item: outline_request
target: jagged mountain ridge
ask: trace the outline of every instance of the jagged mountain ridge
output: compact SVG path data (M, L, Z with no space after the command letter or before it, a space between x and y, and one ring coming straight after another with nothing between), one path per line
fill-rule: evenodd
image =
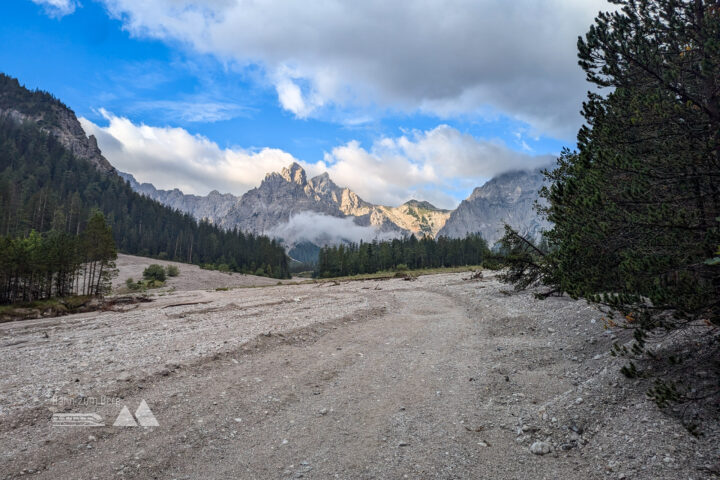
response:
M132 174L121 172L117 173L128 182L133 190L143 195L159 202L167 206L191 215L199 220L207 220L217 225L228 213L235 204L239 201L240 197L228 193L222 194L215 189L205 196L185 194L177 188L172 190L160 190L150 183L139 183Z
M542 231L551 225L535 212L535 203L538 199L538 192L546 180L540 170L532 171L519 171L504 173L492 179L480 187L475 188L471 195L458 206L438 234L454 238L463 237L470 233L478 233L492 245L504 235L504 223L509 225L530 238L538 240Z
M134 190L173 208L189 213L199 219L206 219L225 228L236 228L255 233L272 233L278 226L288 222L293 215L305 212L313 212L338 218L353 217L354 224L374 227L380 232L389 232L401 235L410 234L435 236L450 215L450 211L436 208L428 202L412 200L398 207L379 206L365 201L349 188L340 187L332 181L327 173L308 179L305 170L296 162L278 172L268 173L259 186L239 197L214 191L206 196L187 195L178 190L160 190L148 183L139 183L131 174L120 172L121 176L126 179Z
M288 221L292 215L302 212L314 212L339 218L353 217L356 224L362 226L372 226L381 232L395 232L399 234L429 234L434 236L449 216L449 212L436 209L426 201L422 208L406 204L399 207L388 207L375 205L365 201L349 188L337 186L326 173L307 179L305 170L296 162L279 172L267 174L260 186L247 192L231 210L223 222L226 227L236 226L245 230L259 232L268 232L280 224Z

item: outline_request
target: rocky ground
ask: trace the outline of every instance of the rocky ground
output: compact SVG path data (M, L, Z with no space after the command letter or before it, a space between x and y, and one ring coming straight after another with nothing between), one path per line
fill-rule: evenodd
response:
M276 285L279 280L271 278L201 269L199 266L175 262L159 260L136 256L119 254L116 263L118 273L114 278L112 283L114 291L119 291L124 287L127 279L131 278L136 281L142 279L143 270L151 264L159 264L163 266L172 265L177 266L180 273L177 277L168 277L166 281L166 287L156 292L171 290L187 291L192 290L210 290L218 288L259 286Z
M527 293L507 295L507 287L488 275L481 281L467 281L468 273L422 276L416 281L394 280L271 286L260 288L177 290L123 312L105 312L1 324L0 334L0 477L77 478L400 478L586 479L597 478L692 479L719 477L720 441L717 422L704 423L701 437L692 437L674 416L666 415L644 396L645 387L618 374L621 361L608 355L614 333L602 330L601 314L587 304L557 297L540 302ZM124 405L133 413L144 399L160 425L156 427L111 427ZM52 427L52 413L98 413L107 427Z

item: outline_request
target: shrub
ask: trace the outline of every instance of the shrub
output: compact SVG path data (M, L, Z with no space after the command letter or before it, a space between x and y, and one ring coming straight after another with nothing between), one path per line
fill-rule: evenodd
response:
M166 275L169 277L176 277L178 276L180 272L178 267L174 265L167 265L165 269Z
M165 282L166 276L165 269L160 265L156 264L152 264L146 268L143 272L143 278L147 280L153 280L161 282Z
M138 282L137 284L131 276L130 278L126 279L125 283L127 288L132 291L138 290L142 287L141 286Z

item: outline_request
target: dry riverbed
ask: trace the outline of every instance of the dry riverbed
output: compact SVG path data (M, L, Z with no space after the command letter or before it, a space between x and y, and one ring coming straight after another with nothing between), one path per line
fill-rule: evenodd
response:
M272 286L215 291L228 278L176 280L176 290L122 312L100 312L0 324L0 477L65 478L412 478L573 479L612 478L681 479L715 478L720 467L720 445L716 423L697 439L645 398L644 389L617 373L621 361L608 355L612 333L603 330L600 313L585 303L557 297L540 302L527 293L506 295L507 287L488 274L481 281L467 281L468 274L442 274L417 279ZM134 413L143 399L153 411L158 427L112 427L123 406ZM52 427L52 413L98 413L106 427ZM126 277L143 268L124 258L120 268Z

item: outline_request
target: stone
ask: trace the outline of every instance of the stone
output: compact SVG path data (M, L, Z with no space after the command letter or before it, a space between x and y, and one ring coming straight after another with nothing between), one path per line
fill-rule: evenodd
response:
M545 455L551 452L552 448L550 444L546 442L542 441L536 441L530 446L530 450L532 454L539 455Z

